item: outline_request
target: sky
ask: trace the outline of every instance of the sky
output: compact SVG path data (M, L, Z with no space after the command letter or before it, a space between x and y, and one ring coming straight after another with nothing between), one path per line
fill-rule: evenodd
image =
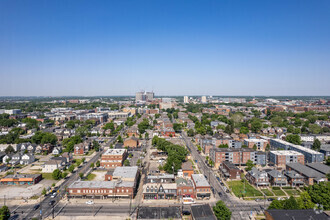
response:
M326 0L284 0L248 0L198 0L138 0L134 1L128 0L89 0L35 0L31 1L13 0L0 0L0 96L97 96L132 95L141 90L154 91L156 95L242 95L251 96L264 95L268 96L305 95L330 95L330 1Z

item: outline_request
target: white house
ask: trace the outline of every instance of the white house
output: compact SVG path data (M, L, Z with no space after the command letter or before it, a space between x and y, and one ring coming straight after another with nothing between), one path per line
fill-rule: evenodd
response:
M59 147L54 147L53 151L52 152L53 155L57 155L61 153L62 151L63 150Z
M64 167L65 167L67 163L66 162L66 158L60 157L56 157L55 159L55 157L50 160L46 162L45 163L43 166L42 172L45 173L51 173L55 170L58 169L62 170L63 168Z
M35 156L34 158L33 154L25 154L21 157L20 164L25 165L33 163L35 160Z

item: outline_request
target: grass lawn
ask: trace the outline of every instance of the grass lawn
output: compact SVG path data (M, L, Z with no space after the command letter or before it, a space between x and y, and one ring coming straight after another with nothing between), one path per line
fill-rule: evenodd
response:
M261 189L262 192L265 193L266 196L273 196L273 194L270 190L266 189Z
M242 195L242 191L244 190L244 183L240 181L228 181L227 183L228 185L236 196L239 197ZM254 188L248 183L246 181L245 187L246 193L243 195L246 197L262 196L262 193Z
M88 181L89 181L93 180L96 176L96 174L89 173L91 174L88 174L85 180Z
M87 153L87 156L93 155L92 154L96 151L94 150L95 149L91 150Z
M294 189L285 189L285 192L290 196L300 195L300 192Z
M44 179L53 180L52 173L42 173L42 178Z
M285 196L285 194L281 189L277 190L273 190L275 189L272 190L275 195L278 196Z

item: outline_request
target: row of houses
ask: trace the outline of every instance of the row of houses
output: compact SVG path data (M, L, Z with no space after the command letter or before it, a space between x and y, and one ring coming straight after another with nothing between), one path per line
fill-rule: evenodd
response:
M273 186L285 186L289 185L294 187L296 186L311 185L322 182L327 181L326 174L330 172L330 167L325 165L321 163L309 163L305 165L298 163L287 163L285 171L281 172L277 170L258 170L257 168L253 167L251 171L246 174L246 178L250 183L260 187L272 185Z

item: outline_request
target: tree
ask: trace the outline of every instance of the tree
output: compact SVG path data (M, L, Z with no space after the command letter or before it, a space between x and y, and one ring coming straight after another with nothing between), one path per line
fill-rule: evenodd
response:
M76 164L78 168L81 164L81 161L77 161Z
M117 139L118 143L123 143L123 140L120 134Z
M81 179L82 179L84 175L83 173L79 173L80 180Z
M301 210L302 209L310 209L314 208L315 204L313 203L309 194L305 191L303 191L300 195L300 196L301 197L297 198L297 202Z
M142 160L138 159L136 165L139 166L141 165L141 161Z
M310 124L308 127L310 133L315 134L319 134L321 131L321 127L319 125L315 124Z
M321 143L319 140L319 139L316 138L313 143L312 148L313 150L320 151Z
M291 134L286 136L286 141L287 141L293 144L300 145L301 143L301 139L299 135L295 134Z
M307 187L306 190L310 196L313 203L318 204L322 204L325 210L329 210L330 208L330 196L329 198L330 192L330 182L320 182L322 183L312 185Z
M96 163L96 167L99 167L100 165L100 161L97 161Z
M95 165L93 164L95 163L91 163L90 166L92 169L93 169Z
M69 165L71 166L67 169L72 173L74 171L75 167L74 165Z
M222 202L221 200L216 203L216 206L213 207L213 210L215 215L218 220L229 220L231 219L231 215L232 213L226 206L223 201Z
M283 205L283 209L290 210L300 209L299 208L299 206L296 200L293 196L290 196L290 198L285 200L284 199Z
M187 134L189 137L193 137L195 134L193 129L189 129L187 132Z
M246 134L249 133L249 129L246 127L241 127L240 130L241 135L242 134Z
M149 140L149 134L150 133L146 132L144 138L147 140Z
M83 164L85 162L85 158L82 158L81 161Z
M43 188L42 193L42 195L46 195L47 191L46 188Z
M61 171L59 169L55 169L52 174L52 176L54 180L58 180L61 179L62 175Z
M7 154L14 153L15 152L14 148L10 145L5 149L5 153Z
M130 164L129 160L126 159L124 162L124 166L130 166Z
M67 172L63 172L62 174L62 178L67 178L65 177L69 174Z
M8 220L10 218L11 214L11 213L8 207L6 206L2 206L0 210L0 219L3 220Z
M248 160L246 163L247 169L246 167L246 171L248 171L253 170L251 169L255 166L251 160Z
M217 147L220 148L229 148L228 144L221 144Z
M232 126L230 125L228 125L226 126L224 131L228 134L232 134L234 130Z
M256 143L255 145L254 143L253 148L256 152L257 148Z
M269 209L283 209L283 202L279 200L276 199L272 201L268 208Z
M257 118L253 118L251 122L251 128L252 132L257 133L259 132L262 127L262 125L261 120Z
M174 128L175 132L180 132L182 129L182 124L176 123L173 124L173 130Z
M246 145L242 145L242 148L248 148L248 146Z
M96 141L94 139L93 143L93 147L95 151L99 151L100 147L100 144Z

